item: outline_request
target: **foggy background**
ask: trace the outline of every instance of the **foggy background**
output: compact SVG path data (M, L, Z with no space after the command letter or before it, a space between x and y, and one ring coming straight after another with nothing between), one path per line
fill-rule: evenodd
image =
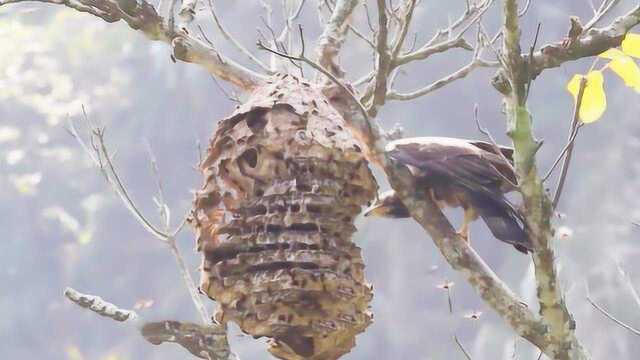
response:
M151 219L160 222L152 198L156 190L146 149L148 141L154 149L175 223L191 208L192 193L203 181L193 167L198 162L198 141L204 148L218 121L232 112L236 104L228 100L208 74L197 66L171 62L167 44L151 42L122 23L108 24L95 17L58 6L32 3L0 7L0 322L0 352L3 359L132 360L188 359L191 355L175 344L153 346L145 342L134 327L102 318L67 301L61 293L67 285L130 309L139 301L153 300L153 305L138 312L148 320L199 321L170 251L148 234L128 213L65 129L67 118L79 120L83 103L91 118L105 125L108 147L117 153L115 162L133 197ZM640 96L609 71L604 74L609 107L601 120L582 129L559 210L565 216L555 222L571 230L571 238L555 241L567 303L577 322L577 333L595 359L634 359L640 351L640 340L597 313L585 299L587 282L593 298L619 318L640 328L640 312L616 266L621 265L640 288L640 228L632 228L631 221L640 219L640 204L637 199L640 183ZM474 359L536 359L539 352L523 340L518 340L509 328L446 263L429 238L412 220L358 219L354 241L363 248L368 281L374 285L374 324L357 337L357 346L343 359L466 359L452 339L455 333ZM400 122L407 136L448 136L481 139L472 117L474 103L479 103L480 118L500 142L506 143L500 95L488 84L494 69L481 69L435 93L410 102L388 102L378 117L386 129ZM546 141L538 156L540 171L544 174L565 144L574 101L564 87L574 73L588 71L592 58L545 71L533 85L529 103L538 137ZM491 237L483 223L475 222L471 233L472 245L529 306L536 306L530 259ZM579 15L585 23L593 15L588 0L557 1L535 0L523 21L523 49L530 47L537 24L542 23L539 44L562 39L569 28L569 15ZM454 50L408 66L395 85L405 92L427 84L470 62L470 52ZM253 50L263 10L257 1L216 1L226 28L247 47ZM424 0L417 10L413 28L419 45L461 14L466 2ZM352 81L371 69L372 55L364 43L350 35L340 57ZM269 359L264 340L253 340L231 325L230 342L242 359ZM244 64L245 60L214 29L206 7L197 18L218 48ZM315 1L308 1L302 14L308 50L320 31ZM196 278L199 259L190 228L180 234L179 244ZM500 2L496 2L484 19L492 35L499 28ZM454 315L449 314L446 293L436 287L445 281L453 281ZM273 1L275 28L281 27L280 1ZM357 7L358 25L365 31L363 7ZM617 14L629 10L636 1L622 1ZM479 320L468 320L465 315L475 311L483 312ZM389 188L378 175L382 190ZM465 37L474 41L473 29ZM458 212L450 212L457 222ZM548 184L554 189L555 177Z

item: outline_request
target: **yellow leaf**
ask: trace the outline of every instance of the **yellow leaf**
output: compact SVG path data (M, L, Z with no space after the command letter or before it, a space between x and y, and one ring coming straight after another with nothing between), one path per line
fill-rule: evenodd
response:
M633 59L623 52L617 49L610 49L598 56L612 60L607 66L607 67L612 69L616 74L622 78L626 85L633 88L638 92L640 92L640 69Z
M612 60L609 66L616 74L622 78L626 85L632 88L637 92L640 92L640 69L633 59L627 56L623 58L619 58Z
M587 83L583 95L579 111L579 117L582 122L589 123L597 121L602 115L606 109L606 97L603 86L604 79L601 71L591 71L586 75ZM567 89L573 96L575 101L577 101L578 92L579 92L581 79L585 76L582 75L575 75L567 85Z
M621 47L623 52L628 55L638 58L640 58L640 34L636 34L628 33L622 43Z
M598 55L598 57L614 60L613 59L626 55L621 51L615 48L612 48Z

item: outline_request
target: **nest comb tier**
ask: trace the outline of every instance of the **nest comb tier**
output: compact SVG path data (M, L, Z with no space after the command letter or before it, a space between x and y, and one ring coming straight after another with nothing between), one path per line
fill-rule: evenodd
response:
M356 229L353 220L376 194L377 185L364 156L362 146L348 130L343 119L318 88L290 75L276 77L260 88L229 117L221 121L200 166L206 182L196 196L193 223L197 233L198 248L203 254L201 290L218 303L217 321L233 321L245 332L256 337L270 337L270 353L281 359L337 359L355 346L355 336L371 324L372 316L368 309L372 294L371 286L366 283L361 249L350 240Z

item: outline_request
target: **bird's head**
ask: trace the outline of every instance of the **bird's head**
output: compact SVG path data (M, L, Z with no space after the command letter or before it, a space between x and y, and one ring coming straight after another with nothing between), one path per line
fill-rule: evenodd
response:
M368 208L364 211L364 216L369 216L393 218L406 218L410 217L409 211L404 205L394 191L391 190L381 194L375 202Z

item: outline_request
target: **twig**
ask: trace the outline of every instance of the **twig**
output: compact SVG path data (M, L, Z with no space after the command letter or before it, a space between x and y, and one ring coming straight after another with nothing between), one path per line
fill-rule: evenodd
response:
M215 76L211 76L216 86L223 94L227 99L235 103L239 104L242 102L241 101L237 95L233 92L228 92L222 85Z
M158 191L158 197L154 199L158 208L160 215L164 222L165 231L169 231L170 227L170 223L171 215L170 210L165 200L164 189L163 183L161 178L159 174L159 170L156 158L150 143L146 140L147 151L149 155L153 177L155 178Z
M405 6L406 8L404 16L403 16L401 28L394 43L392 54L392 58L397 58L401 51L405 41L406 36L412 20L414 11L418 0L408 0Z
M632 225L634 225L638 227L640 227L640 222L632 222Z
M364 118L368 120L369 118L366 108L362 104L349 88L330 72L319 64L314 62L306 57L303 53L297 56L293 56L268 47L258 40L257 44L258 48L272 53L278 56L292 60L303 62L320 72L341 88L345 93L349 95L356 105L358 105L359 110ZM301 36L303 38L301 25L299 25Z
M523 17L527 13L530 8L530 6L532 2L532 0L526 0L526 2L523 8L519 11L518 16L519 17Z
M470 63L466 65L454 72L419 89L405 93L400 93L395 90L390 90L387 95L387 100L411 100L431 93L456 81L464 78L477 68L484 67L494 67L497 65L481 59L473 59Z
M570 147L572 147L578 133L578 130L584 125L580 122L572 132L570 132L569 138L567 143L550 168L542 179L545 181L552 175L555 169L560 162L564 157Z
M269 74L273 73L271 69L234 38L225 28L221 22L217 14L214 4L214 0L208 0L209 8L210 12L215 23L221 34L238 50L257 65L263 70Z
M592 306L606 317L621 327L627 330L633 334L637 336L640 336L640 330L636 329L633 327L621 321L608 312L588 296L586 298L587 300Z
M475 103L474 108L474 118L478 131L487 137L491 144L495 153L500 156L504 163L510 170L514 174L516 174L516 171L512 163L504 154L501 149L499 144L495 140L491 133L487 128L483 127L480 121L479 116L479 105ZM518 185L511 180L506 177L503 173L499 171L492 165L496 174L500 175L503 179L505 181L512 186L517 189Z
M580 128L580 122L579 115L585 89L587 85L587 81L585 77L583 77L580 82L579 89L576 99L576 103L574 107L574 111L571 125L571 129L567 145L559 157L563 157L566 152L566 156L564 159L560 175L553 198L552 205L554 209L557 207L565 182L569 167L576 138ZM557 160L544 178L545 179L550 175L557 164Z
M446 290L448 305L449 314L452 316L454 315L453 303L453 299L451 291L453 283L446 281L442 287ZM471 360L471 357L462 344L459 340L454 330L453 334L453 338L458 347L462 352L468 360Z
M589 30L594 26L608 13L617 5L620 3L620 0L603 0L603 1L591 20L583 27L583 32Z
M105 179L112 187L130 212L143 227L155 237L165 243L169 235L156 227L142 214L130 197L111 161L111 157L104 144L104 128L100 128L95 126L92 127L83 105L82 109L84 119L89 129L91 145L87 144L79 134L71 121L69 123L68 131L78 142L89 157L98 168Z
M495 0L485 0L473 6L470 11L466 11L460 18L444 30L439 30L434 37L419 49L413 52L399 56L394 62L396 66L405 64L412 61L418 60L422 60L436 53L442 52L452 48L460 48L472 50L471 46L465 41L462 37L471 26L479 22L482 16L490 7ZM455 31L458 34L451 36Z
M471 360L472 360L472 358L468 352L466 350L458 338L457 335L454 335L453 338L458 347L464 355L466 359Z
M300 16L304 7L306 0L300 0L296 8L291 11L287 14L287 1L282 1L283 15L285 18L285 25L277 39L279 42L283 43L286 41L288 49L292 47L292 38L291 34L294 21ZM301 67L300 69L301 74L303 74Z
M175 237L181 231L186 221L186 217L173 232L168 228L170 212L164 200L164 196L160 196L158 202L165 229L161 230L150 222L141 212L130 196L119 175L112 161L112 157L106 146L104 137L105 129L92 125L83 106L83 115L89 129L90 145L86 143L78 133L71 121L68 130L72 136L76 139L98 168L105 179L112 187L123 203L140 224L157 239L168 245L176 260L192 300L204 324L210 323L210 318L202 301L192 278L176 245ZM157 184L162 184L158 179ZM161 187L158 192L162 192ZM152 159L152 167L154 162Z
M637 306L640 308L640 296L637 291L630 277L626 271L624 269L620 263L617 263L617 269L619 273L623 279ZM636 225L640 226L640 225L636 224Z

